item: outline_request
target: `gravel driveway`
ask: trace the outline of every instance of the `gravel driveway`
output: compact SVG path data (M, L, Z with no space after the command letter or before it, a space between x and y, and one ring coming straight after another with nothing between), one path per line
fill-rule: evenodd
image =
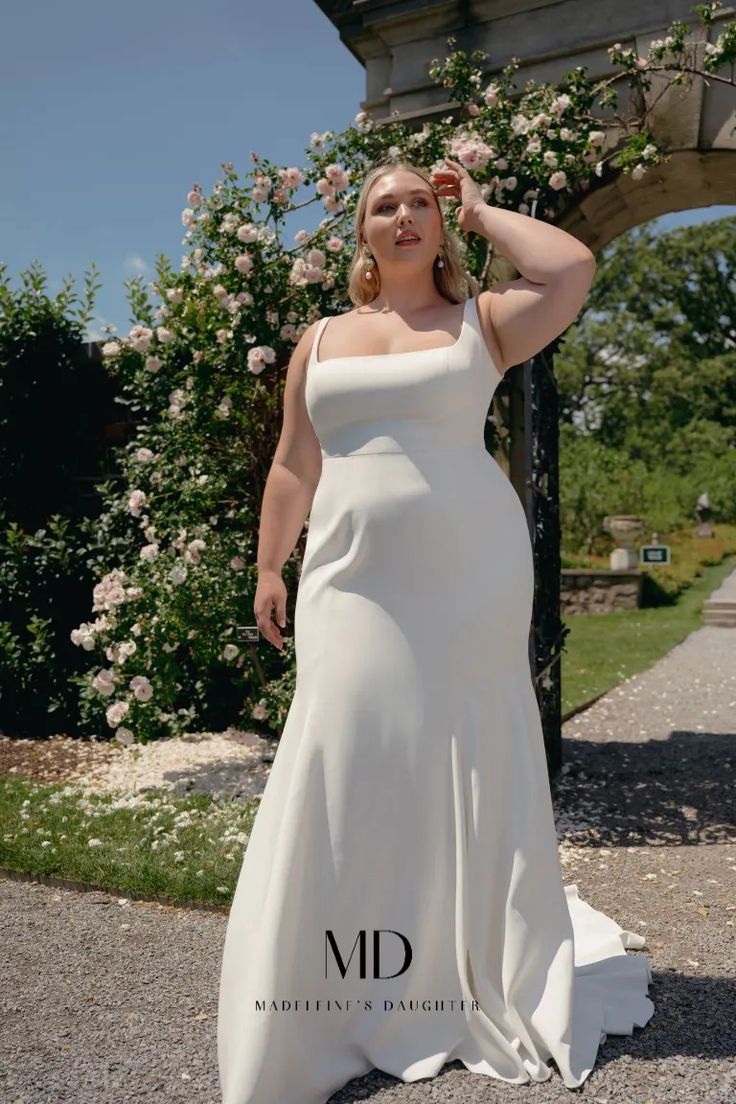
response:
M651 669L632 678L565 723L563 748L564 774L554 798L566 882L577 881L582 897L646 938L653 960L655 1013L649 1024L631 1037L608 1036L594 1070L578 1093L595 1104L726 1104L736 1100L736 939L736 829L733 824L736 721L736 630L708 626L696 631ZM219 1104L216 1053L216 1004L225 915L122 900L108 894L61 889L0 879L0 923L2 932L0 1078L2 1104L130 1104L137 1101ZM334 1104L367 1097L376 1102L569 1102L571 1096L556 1074L550 1082L517 1087L470 1073L459 1063L451 1063L436 1078L407 1085L376 1070L332 1097Z

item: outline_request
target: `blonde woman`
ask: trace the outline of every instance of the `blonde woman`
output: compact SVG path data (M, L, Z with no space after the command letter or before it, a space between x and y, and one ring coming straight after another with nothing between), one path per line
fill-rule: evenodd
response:
M218 1046L223 1104L323 1104L343 1085L376 1067L406 1082L433 1076L455 1059L473 1072L518 1085L559 1075L570 1090L586 1080L607 1033L630 1034L652 1016L650 957L625 952L646 944L563 885L542 735L527 651L534 583L532 549L523 507L510 482L484 446L483 425L492 396L508 367L530 358L569 325L585 300L596 268L592 252L564 231L525 215L488 206L467 170L448 158L444 169L429 176L405 162L379 166L366 176L356 210L356 249L346 290L354 309L320 320L304 331L287 370L282 430L262 500L255 613L263 638L280 649L287 616L282 570L309 514L308 534L294 612L296 689L242 864L226 932L220 987ZM489 238L523 275L481 293L465 274L436 198L456 198L459 226Z

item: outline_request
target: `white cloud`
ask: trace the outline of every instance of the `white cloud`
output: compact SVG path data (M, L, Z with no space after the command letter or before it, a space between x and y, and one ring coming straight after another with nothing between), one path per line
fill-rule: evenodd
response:
M127 255L123 263L126 274L139 275L147 275L149 271L148 265L144 258L137 254L132 253Z

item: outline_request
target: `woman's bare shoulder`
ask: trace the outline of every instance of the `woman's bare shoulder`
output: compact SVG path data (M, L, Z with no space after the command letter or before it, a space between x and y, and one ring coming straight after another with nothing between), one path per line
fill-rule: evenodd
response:
M293 366L297 369L306 367L308 362L313 342L316 336L317 331L323 319L319 318L310 323L303 331L300 336L290 355L289 364L290 370Z

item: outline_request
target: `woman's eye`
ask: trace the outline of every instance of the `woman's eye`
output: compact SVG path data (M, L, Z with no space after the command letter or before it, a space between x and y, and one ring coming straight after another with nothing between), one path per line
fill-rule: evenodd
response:
M391 207L394 205L391 203L385 203L380 205L378 209L378 214L387 207ZM427 202L424 198L420 198L415 201L421 204L421 205L426 206Z

